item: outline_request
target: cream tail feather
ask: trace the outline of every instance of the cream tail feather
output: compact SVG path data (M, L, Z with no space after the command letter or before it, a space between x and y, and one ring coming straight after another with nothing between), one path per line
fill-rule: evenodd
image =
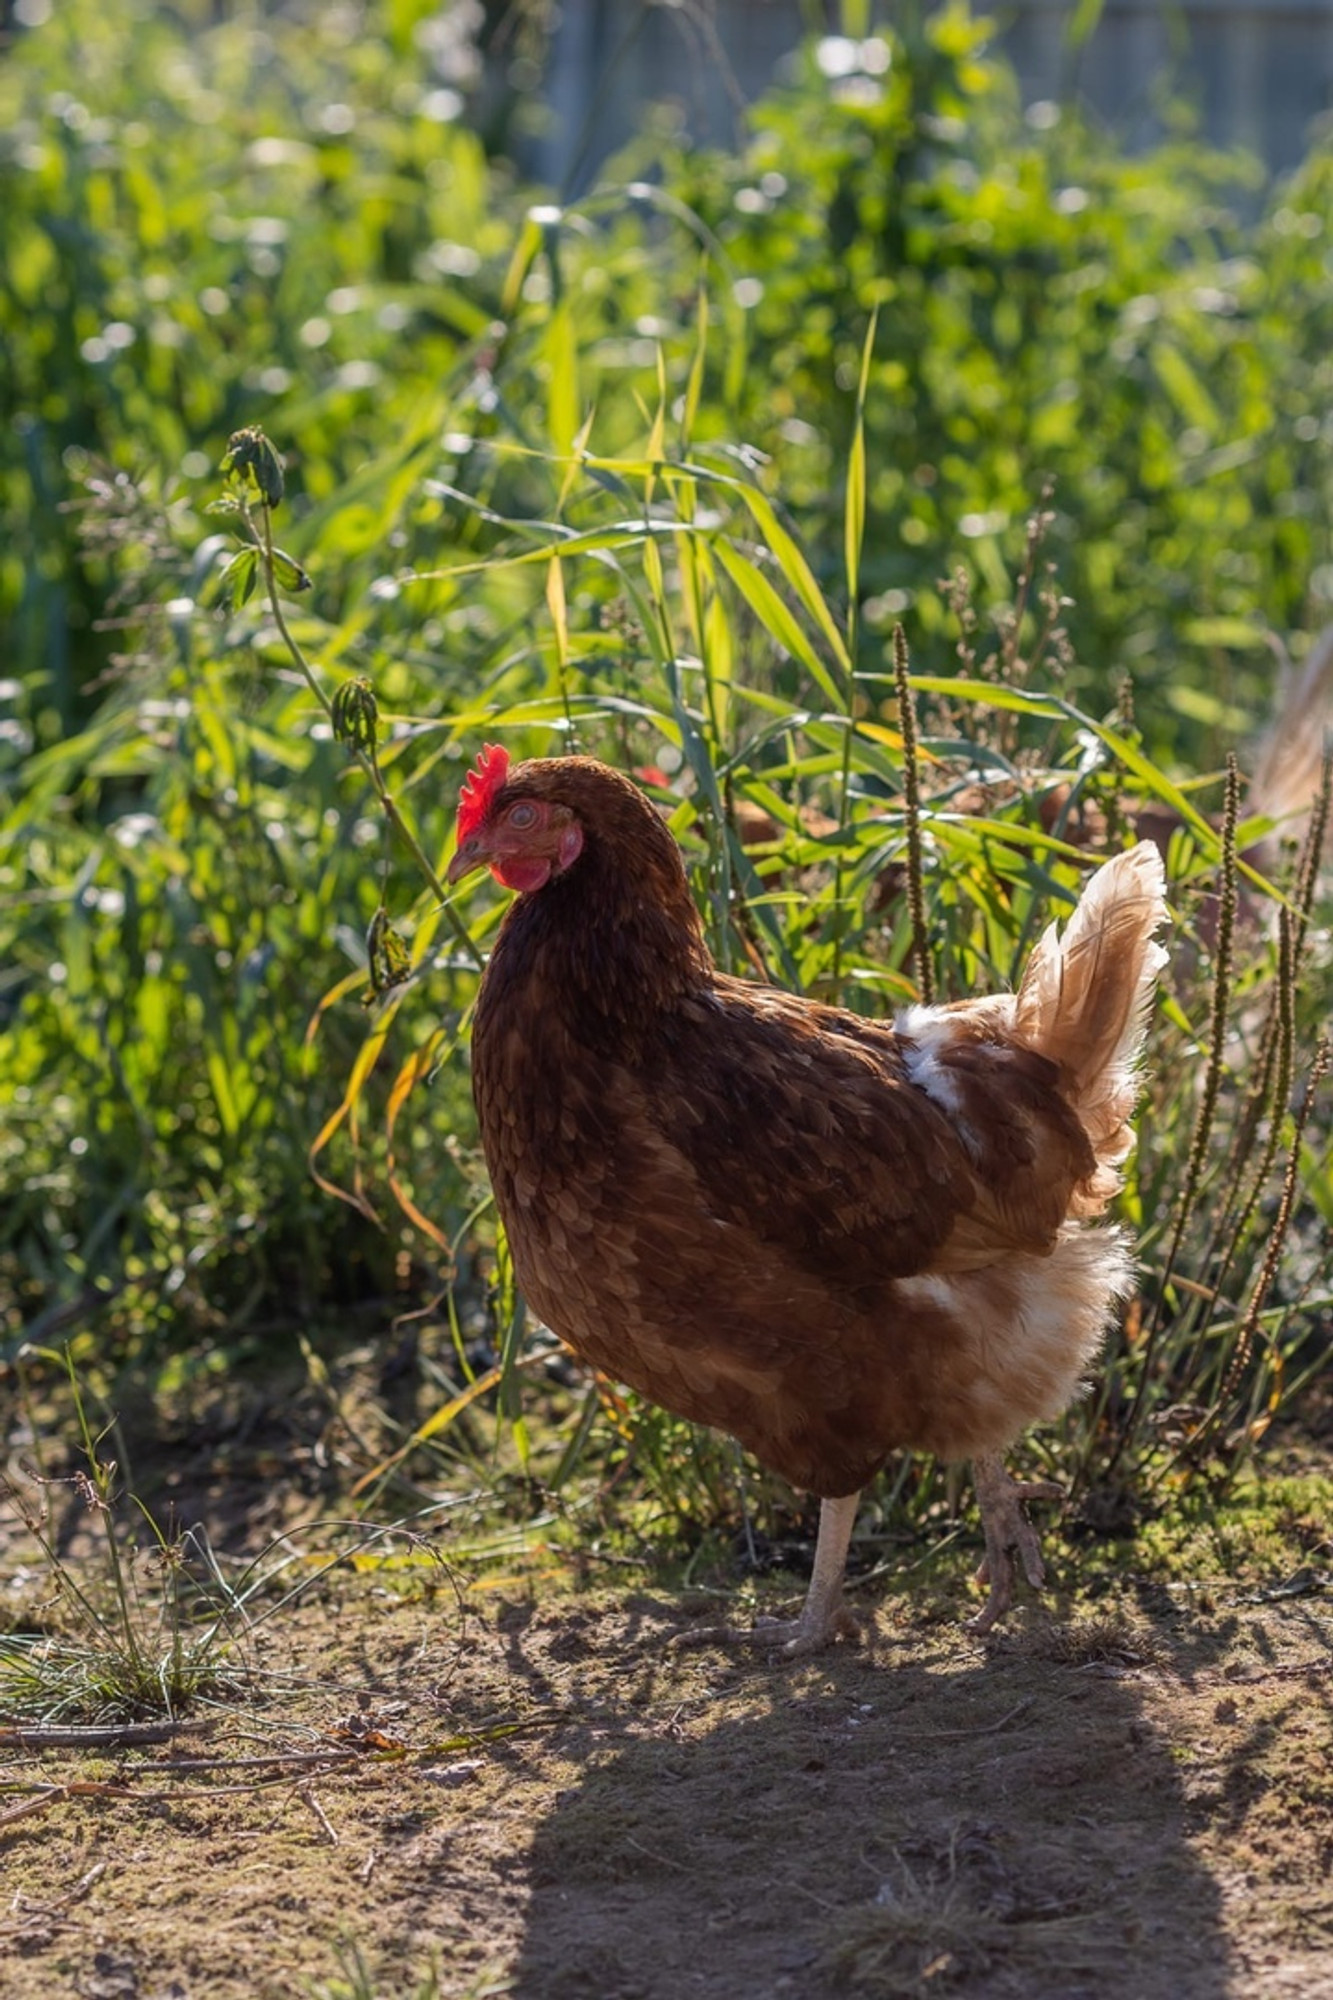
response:
M1115 1170L1132 1150L1130 1119L1138 1093L1137 1069L1155 985L1169 955L1155 935L1168 919L1162 858L1154 843L1145 841L1103 865L1093 876L1062 933L1052 923L1032 952L1015 1000L1013 1031L1017 1038L1062 1065L1069 1096L1092 1145L1099 1167L1072 1206L1072 1214L1096 1214L1119 1186Z
M1167 917L1162 857L1154 844L1146 841L1104 865L1091 880L1062 934L1052 924L1033 951L1014 1002L1012 1033L1061 1065L1063 1087L1091 1143L1097 1166L1070 1200L1071 1219L1098 1214L1119 1185L1118 1169L1133 1145L1129 1123L1138 1089L1136 1072L1155 984L1168 956L1155 935ZM970 1624L974 1632L989 1632L1013 1602L1015 1552L1030 1583L1039 1588L1045 1576L1038 1541L1024 1507L1024 1500L1059 1497L1059 1489L1044 1482L1024 1484L1010 1478L997 1451L975 1453L973 1467L987 1550L977 1580L990 1585L986 1606ZM1056 1260L1075 1252L1089 1257L1098 1274L1079 1293L1086 1323L1095 1329L1123 1276L1123 1255L1114 1233L1065 1229Z

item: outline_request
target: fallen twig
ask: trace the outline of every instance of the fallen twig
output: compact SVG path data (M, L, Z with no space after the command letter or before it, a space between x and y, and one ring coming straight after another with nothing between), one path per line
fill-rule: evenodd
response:
M28 1749L61 1748L101 1750L164 1742L184 1733L209 1733L220 1726L220 1718L211 1717L185 1721L149 1722L95 1725L55 1725L43 1724L0 1727L0 1747L18 1747Z
M80 1900L92 1889L105 1873L109 1864L101 1861L87 1871L71 1888L50 1904L28 1907L25 1897L16 1897L16 1907L23 1907L28 1913L17 1922L0 1926L0 1938L17 1939L63 1915L75 1902Z
M322 1766L359 1763L371 1755L381 1758L392 1753L365 1751L349 1746L331 1746L322 1750L295 1752L278 1751L243 1758L173 1759L159 1768L173 1775L182 1774L193 1775L213 1771L225 1772L252 1769L316 1769Z
M4 1828L18 1821L43 1811L51 1804L68 1796L67 1787L53 1786L45 1789L41 1795L28 1799L13 1807L0 1811L0 1828Z
M340 1838L324 1810L312 1786L305 1785L298 1788L297 1795L313 1814L323 1830L331 1846L340 1845Z
M912 1741L963 1739L997 1733L1033 1706L1036 1700L1035 1696L1025 1699L993 1723L970 1728L935 1730L913 1735Z
M299 1752L276 1752L241 1758L187 1758L139 1767L105 1780L74 1780L63 1783L0 1782L0 1794L27 1792L33 1794L0 1812L0 1830L73 1797L130 1799L137 1803L176 1802L199 1795L189 1786L144 1786L139 1779L158 1774L171 1777L251 1771L270 1773L243 1782L206 1787L208 1797L251 1794L288 1784L293 1776L387 1763L418 1762L483 1745L568 1720L568 1711L557 1710L519 1721L470 1732L411 1749L393 1740L388 1748L379 1747L387 1741L374 1732L372 1740ZM335 1843L338 1837L307 1785L297 1789ZM38 1739L21 1747L56 1747L55 1734L39 1731L10 1733L14 1741L29 1735ZM78 1740L60 1747L107 1748L106 1742L94 1745L86 1730L65 1732Z

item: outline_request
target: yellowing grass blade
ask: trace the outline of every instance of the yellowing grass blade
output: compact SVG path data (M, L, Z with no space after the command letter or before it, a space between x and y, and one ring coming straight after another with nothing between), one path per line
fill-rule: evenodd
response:
M497 1386L501 1380L502 1368L497 1364L477 1378L463 1391L432 1414L397 1451L361 1477L350 1489L350 1497L354 1499L397 1467L414 1449L449 1426L458 1415L479 1397Z
M860 563L864 537L866 510L866 457L864 413L869 371L877 325L877 310L872 314L864 345L860 371L855 421L848 466L844 524L846 573L850 619L854 622L858 597Z
M715 546L718 559L769 633L785 651L805 667L830 702L840 710L844 701L832 676L787 605L761 570L725 540L719 540Z
M431 1072L447 1037L444 1029L438 1027L422 1046L413 1052L400 1068L391 1089L386 1112L385 1135L387 1144L386 1179L396 1202L409 1219L444 1255L452 1266L452 1250L448 1239L436 1224L421 1211L403 1187L397 1168L397 1160L393 1142L397 1118L416 1084Z

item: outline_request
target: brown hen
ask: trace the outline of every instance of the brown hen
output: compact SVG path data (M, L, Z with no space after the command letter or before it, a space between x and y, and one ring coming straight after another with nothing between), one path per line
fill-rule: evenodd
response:
M999 1455L1028 1424L1057 1416L1080 1384L1131 1266L1122 1234L1089 1225L1105 1206L1130 1146L1135 1067L1154 981L1167 955L1153 937L1166 915L1160 854L1146 841L1100 869L1059 938L1053 925L1033 951L1018 993L904 1011L892 1027L719 973L709 955L677 845L644 795L622 774L587 758L510 763L506 751L487 748L463 790L451 883L482 864L517 892L482 981L473 1031L473 1083L487 1163L522 1291L536 1312L584 1360L678 1415L721 1428L822 1505L814 1574L799 1620L755 1635L812 1652L847 1624L841 1581L859 1491L896 1449L972 1460L985 1534L988 1601L973 1627L988 1630L1012 1602L1014 1550L1034 1586L1043 1580L1039 1548L1021 1502L1058 1489L1017 1485Z

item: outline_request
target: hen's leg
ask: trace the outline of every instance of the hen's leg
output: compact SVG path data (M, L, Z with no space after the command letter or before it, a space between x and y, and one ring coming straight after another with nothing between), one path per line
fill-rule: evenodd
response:
M752 1628L707 1627L681 1635L679 1643L693 1645L710 1643L743 1644L779 1648L786 1657L798 1658L820 1651L841 1634L857 1635L860 1628L842 1598L843 1572L860 1495L854 1494L844 1498L822 1501L814 1566L804 1605L797 1620L758 1619Z
M1023 1501L1062 1498L1062 1489L1051 1482L1017 1482L1008 1474L998 1453L979 1455L973 1462L973 1475L984 1528L986 1555L977 1572L977 1581L990 1584L988 1603L978 1615L967 1622L967 1629L978 1634L989 1632L1013 1604L1014 1568L1011 1550L1020 1556L1027 1581L1036 1589L1044 1585L1045 1575L1038 1537L1024 1510Z

